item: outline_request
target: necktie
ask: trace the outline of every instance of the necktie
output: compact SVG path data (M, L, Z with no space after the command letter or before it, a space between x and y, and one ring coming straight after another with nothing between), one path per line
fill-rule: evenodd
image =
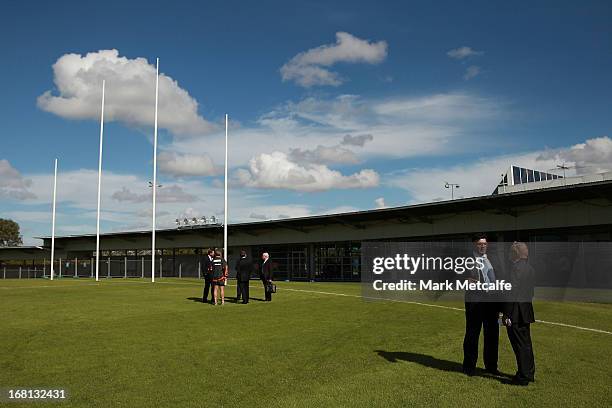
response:
M485 253L485 255L482 256L482 258L484 266L482 270L483 280L484 283L490 283L489 274L490 265Z

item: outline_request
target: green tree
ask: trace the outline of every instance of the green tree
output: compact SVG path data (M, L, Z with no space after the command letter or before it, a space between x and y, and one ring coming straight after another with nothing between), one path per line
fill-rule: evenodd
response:
M20 235L20 228L19 224L12 220L8 219L4 219L0 218L0 246L13 246L20 245L23 243L22 239Z

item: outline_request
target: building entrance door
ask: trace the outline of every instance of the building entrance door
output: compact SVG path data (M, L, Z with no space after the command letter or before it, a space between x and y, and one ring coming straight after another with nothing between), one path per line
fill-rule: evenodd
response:
M291 251L289 255L290 279L293 280L307 280L309 276L308 275L307 259L308 259L306 250L301 251Z

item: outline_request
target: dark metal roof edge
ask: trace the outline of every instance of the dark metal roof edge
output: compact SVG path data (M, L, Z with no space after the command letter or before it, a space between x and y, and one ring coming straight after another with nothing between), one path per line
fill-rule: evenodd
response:
M187 228L172 228L156 229L156 233L183 231L206 229L219 228L223 225L215 224L213 225L205 225L195 226ZM153 232L150 230L135 230L133 231L129 231L109 232L101 233L100 236L117 235L145 234ZM91 233L89 234L67 235L60 236L56 236L55 239L76 238L95 237L96 234ZM45 236L43 237L33 237L39 239L50 239L52 236Z
M448 200L414 204L378 209L373 209L341 213L324 214L300 217L240 223L230 224L230 226L252 226L287 222L311 220L329 218L345 217L357 215L372 214L381 214L387 212L399 212L412 209L432 207L442 207L473 202L501 200L505 198L529 195L545 194L566 189L571 189L589 187L608 184L612 185L612 181L599 181L595 182L575 184L564 186L551 187L529 190L504 193L502 194L478 196Z
M42 250L47 249L41 246L37 246L33 245L35 246L0 246L0 250L6 250L10 249L15 250L15 249L20 250Z

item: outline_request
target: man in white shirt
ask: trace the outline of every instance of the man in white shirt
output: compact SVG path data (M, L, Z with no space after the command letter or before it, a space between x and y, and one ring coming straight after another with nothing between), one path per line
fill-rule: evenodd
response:
M498 318L501 306L492 295L482 291L466 291L465 300L465 307L466 327L463 345L464 353L463 372L470 376L474 375L478 356L478 347L481 329L483 330L484 343L483 356L485 370L489 373L495 375L500 374L497 368L498 358L499 330ZM472 257L479 258L484 266L482 269L476 268L468 279L485 283L495 283L496 279L494 266L487 255L488 243L486 235L481 233L474 236L472 240L474 245Z

